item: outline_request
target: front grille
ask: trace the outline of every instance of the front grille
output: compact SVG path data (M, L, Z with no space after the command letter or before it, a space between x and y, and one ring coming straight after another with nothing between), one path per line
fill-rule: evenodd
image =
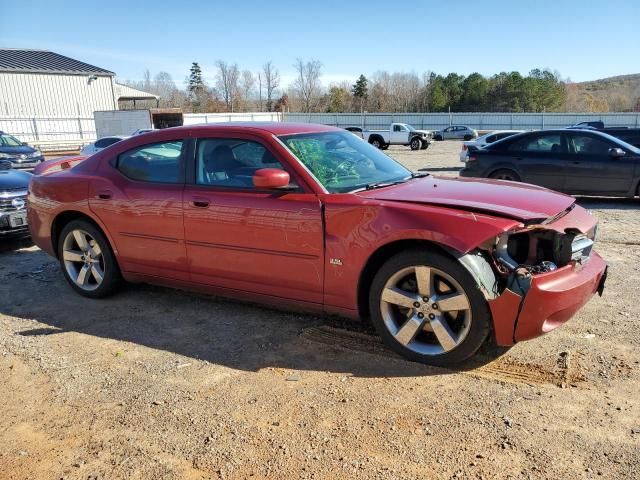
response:
M19 192L15 191L4 192L0 192L0 212L5 213L10 212L14 212L25 209L27 200L27 195L22 188ZM20 199L23 200L25 207L20 208L20 209L13 205L13 201L16 199Z

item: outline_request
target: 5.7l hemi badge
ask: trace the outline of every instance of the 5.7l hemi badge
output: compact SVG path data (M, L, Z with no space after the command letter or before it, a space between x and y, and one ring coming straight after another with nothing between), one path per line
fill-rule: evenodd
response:
M343 264L342 260L337 258L330 258L330 263L331 265L342 266Z

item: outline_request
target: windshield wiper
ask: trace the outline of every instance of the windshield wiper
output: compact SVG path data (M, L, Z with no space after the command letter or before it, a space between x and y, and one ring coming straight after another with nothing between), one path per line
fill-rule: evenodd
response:
M427 172L414 172L411 174L411 178L420 178L425 177L431 175Z
M430 175L429 173L425 172L410 173L412 174L410 176L399 180L387 182L374 182L366 184L351 191L348 193L356 193L362 191L366 191L395 185L403 183L411 179L418 178L422 178Z

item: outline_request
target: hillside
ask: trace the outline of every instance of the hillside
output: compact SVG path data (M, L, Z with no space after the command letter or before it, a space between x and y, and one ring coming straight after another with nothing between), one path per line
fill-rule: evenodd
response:
M638 111L640 108L640 73L610 77L591 81L589 81L571 84L570 87L575 89L573 98L579 103L590 103L594 111ZM577 103L574 108L580 108Z

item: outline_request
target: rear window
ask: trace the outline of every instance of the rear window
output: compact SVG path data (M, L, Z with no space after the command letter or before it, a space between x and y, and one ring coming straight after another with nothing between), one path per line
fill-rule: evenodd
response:
M182 158L183 140L177 140L175 141L163 142L146 145L125 152L118 156L116 168L124 175L132 180L156 183L182 183Z

